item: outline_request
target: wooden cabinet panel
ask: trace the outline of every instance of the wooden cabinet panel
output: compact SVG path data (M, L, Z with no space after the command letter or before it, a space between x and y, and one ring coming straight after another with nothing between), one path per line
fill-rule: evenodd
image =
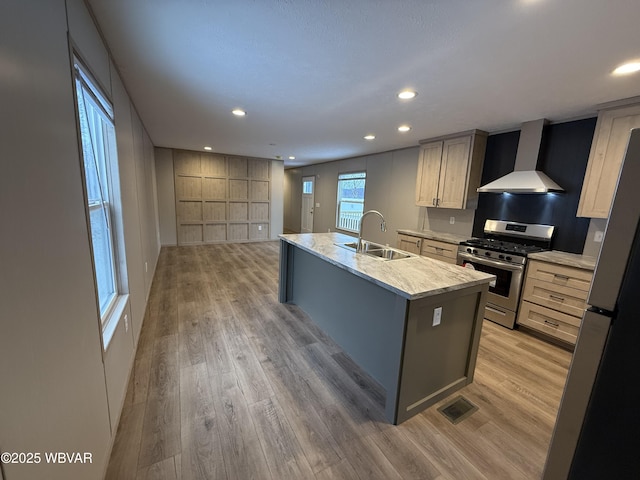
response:
M416 237L403 234L398 234L397 241L397 248L412 253L416 254L420 254L421 243L422 239L420 237Z
M455 264L457 257L457 244L453 244L415 236L403 234L398 234L397 241L397 248L412 253L450 263Z
M438 195L438 187L443 147L443 142L440 141L423 145L421 149L417 175L416 196L416 204L422 206L431 206L435 207Z
M523 292L524 297L529 301L578 317L582 316L587 306L586 302L587 292L585 291L556 285L540 280L534 278L528 277L525 284Z
M534 260L531 260L528 265L527 276L539 279L554 285L564 286L583 291L588 293L590 286L593 275L593 272L586 270Z
M574 345L584 311L587 307L586 301L593 273L593 271L536 260L529 260L527 271L517 323Z
M596 127L578 208L577 217L606 218L607 219L615 191L620 170L632 128L640 128L640 103L620 108L604 110L599 113Z
M520 311L518 317L518 323L566 342L574 345L576 341L581 319L576 317L559 312L527 301L523 301L520 307Z
M455 139L444 141L439 187L438 192L438 207L447 208L463 209L464 207L468 169L470 158L471 135Z
M421 148L418 166L416 184L416 204L420 206L458 209L473 208L477 207L477 188L479 187L486 146L487 133L477 130L421 141Z
M421 250L421 255L455 264L457 257L457 245L430 239L423 239Z

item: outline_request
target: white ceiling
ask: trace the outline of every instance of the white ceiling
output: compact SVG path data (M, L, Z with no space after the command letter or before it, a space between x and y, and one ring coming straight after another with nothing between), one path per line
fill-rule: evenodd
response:
M640 74L615 78L609 73L622 62L640 58L640 0L166 0L89 0L128 90L155 145L195 150L211 144L216 152L270 158L282 156L287 167L362 155L416 145L420 139L476 128L492 132L517 128L521 122L541 118L559 121L595 113L596 104L640 95ZM404 88L414 88L419 94L413 101L400 101L395 95ZM236 106L247 110L247 117L239 118L230 113ZM410 133L399 133L396 128L403 122L412 126ZM368 132L376 135L374 142L362 139Z

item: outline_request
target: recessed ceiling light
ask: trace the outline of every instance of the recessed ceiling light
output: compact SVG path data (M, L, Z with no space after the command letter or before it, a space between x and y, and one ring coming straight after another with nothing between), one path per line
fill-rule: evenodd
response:
M288 159L291 160L295 160L296 157L294 156L289 156Z
M235 115L238 116L245 116L246 114L246 112L244 110L240 109L235 109L231 112Z
M417 93L417 92L409 90L405 90L398 93L398 97L401 99L412 99L416 97Z
M275 158L279 160L283 159L282 158L282 156L280 155L276 155Z
M375 135L371 134L369 134L363 137L363 138L367 140L373 140L375 139Z
M640 71L640 61L635 61L633 62L629 62L619 66L612 72L615 75L624 75Z
M209 151L213 150L212 149L212 147L210 146L204 146L203 149Z
M398 131L401 132L407 132L411 130L411 127L407 125L402 125L398 127Z

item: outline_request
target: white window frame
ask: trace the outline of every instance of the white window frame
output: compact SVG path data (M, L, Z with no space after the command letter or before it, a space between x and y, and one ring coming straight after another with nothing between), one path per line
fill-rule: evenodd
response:
M120 201L116 196L119 191L117 147L113 106L101 90L87 68L76 55L73 59L74 87L78 126L81 163L88 227L89 227L92 263L97 302L97 307L103 339L103 347L106 349L113 334L118 321L125 308L128 296L122 292L123 276L126 272L121 271L119 257L125 253L119 251L123 242L120 231L116 232L115 224L121 225L122 221L115 218L114 203ZM100 297L92 232L92 214L101 209L105 216L105 228L108 235L108 247L110 259L110 281L109 288L112 292L103 304ZM87 172L85 166L85 146L83 141L82 124L86 119L89 130L90 144L86 148L91 148L93 161L103 161L95 164L96 171L101 170L97 175L100 188L100 198L90 201L87 183ZM101 135L94 137L87 108L88 104L100 118L99 125L102 129ZM85 120L81 120L81 107L77 104L82 101Z
M335 225L337 230L353 233L358 233L359 229L361 215L364 211L366 191L366 171L360 171L341 173L338 175L337 186L336 219ZM342 211L342 205L340 193L341 189L340 183L343 181L355 180L353 179L361 179L364 181L364 185L361 211L356 212L352 215ZM352 203L360 203L358 202L349 202Z

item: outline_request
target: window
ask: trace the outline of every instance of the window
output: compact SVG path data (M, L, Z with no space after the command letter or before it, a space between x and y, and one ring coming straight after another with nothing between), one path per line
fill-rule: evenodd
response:
M117 154L112 105L101 92L77 58L74 62L76 95L85 181L87 207L90 227L95 279L97 288L101 320L103 328L116 301L118 293L118 276L114 243L113 220L113 207L111 169L117 165Z
M336 227L338 229L356 233L359 229L360 219L364 211L364 198L365 192L366 172L359 172L355 173L341 174L338 177Z
M309 180L310 181L303 181L303 194L313 194L313 181Z

